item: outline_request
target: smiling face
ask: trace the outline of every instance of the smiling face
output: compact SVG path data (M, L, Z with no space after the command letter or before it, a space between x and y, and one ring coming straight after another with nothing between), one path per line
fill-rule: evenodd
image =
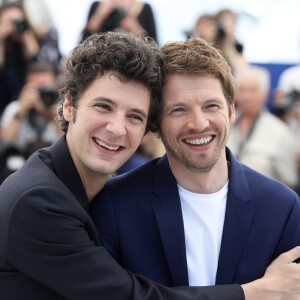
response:
M232 104L231 108L232 112L229 117L229 109L220 83L218 79L212 77L192 76L180 74L169 74L166 78L166 83L163 93L163 112L161 124L160 134L168 155L170 165L172 170L178 170L182 170L182 174L187 170L198 173L205 173L211 171L216 164L226 164L225 150L224 150L227 140L229 127L234 120L234 109Z
M94 180L99 182L99 177L102 178L114 172L135 152L141 141L144 135L148 115L150 100L150 95L147 89L141 84L135 81L126 81L122 80L111 72L107 72L103 76L96 78L80 97L78 100L76 108L70 104L67 98L64 100L63 111L64 117L69 123L67 134L67 142L70 152L78 171L86 185Z

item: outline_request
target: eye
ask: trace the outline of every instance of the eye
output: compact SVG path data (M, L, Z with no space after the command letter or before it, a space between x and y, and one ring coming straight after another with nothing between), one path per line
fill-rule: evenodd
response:
M179 107L172 110L174 112L180 112L185 110L181 107Z
M129 117L128 118L133 122L137 124L140 123L144 123L144 118L137 114L131 114L127 116Z
M105 103L98 103L95 105L98 109L103 110L110 111L112 110L110 105L109 105Z
M220 106L216 103L211 103L207 105L206 108L210 110L215 110L219 108Z
M172 109L170 109L169 114L171 115L175 115L175 116L183 114L186 110L184 107L176 107Z

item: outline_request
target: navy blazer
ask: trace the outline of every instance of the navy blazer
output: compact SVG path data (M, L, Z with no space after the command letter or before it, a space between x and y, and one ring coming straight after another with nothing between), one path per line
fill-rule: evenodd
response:
M120 267L102 245L99 240L98 233L88 213L89 204L83 184L72 160L64 136L48 149L39 150L29 159L21 169L6 179L0 187L0 288L2 300L72 299L73 300L91 299L120 300L192 300L201 299L244 300L242 288L237 285L227 286L195 288L184 288L173 290L154 283L141 276L131 274Z
M90 208L90 213L100 234L104 245L123 267L169 286L188 285L188 277L183 220L177 184L169 166L167 156L163 156L129 173L114 178L108 182L100 194L98 199L94 199ZM262 175L249 168L237 161L228 149L226 149L227 158L230 163L230 174L225 218L216 278L216 284L245 283L262 277L267 266L280 254L300 244L300 204L298 195L283 184Z

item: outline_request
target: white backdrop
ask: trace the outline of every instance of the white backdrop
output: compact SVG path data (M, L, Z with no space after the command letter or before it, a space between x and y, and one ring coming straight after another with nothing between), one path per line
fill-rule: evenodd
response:
M219 9L227 7L232 9L239 14L239 19L237 36L240 41L244 43L245 47L245 56L251 62L274 63L296 63L300 62L300 0L294 0L204 0L147 0L154 10L157 27L159 43L162 44L167 41L184 39L185 37L183 32L192 28L198 16L204 13L214 13ZM86 21L88 10L93 0L45 0L51 12L60 36L60 46L63 54L67 54L78 42L80 33Z

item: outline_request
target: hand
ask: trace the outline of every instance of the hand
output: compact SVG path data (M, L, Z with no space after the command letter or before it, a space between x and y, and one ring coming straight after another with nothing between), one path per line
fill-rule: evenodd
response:
M108 16L115 8L115 6L113 2L109 0L103 0L100 5L98 5L94 13L88 22L86 26L86 29L90 32L97 32L98 30L102 25L104 21Z
M23 88L21 92L19 97L20 105L19 113L21 116L25 116L31 109L34 109L39 112L46 110L40 98L39 92L37 88L34 86L30 84L26 84Z
M289 251L282 254L276 259L272 263L267 269L264 276L260 279L244 285L242 285L245 295L245 300L300 300L300 264L294 263L292 262L300 257L300 247L298 246Z
M135 17L129 16L125 16L119 23L119 27L125 31L134 33L139 35L140 36L144 36L145 33L143 28Z
M98 5L96 11L95 10L95 15L96 15L102 20L106 19L109 14L116 8L116 4L112 1L108 0L103 0L102 2L101 0L101 5Z
M0 43L3 43L6 38L11 35L12 35L15 30L15 27L13 23L9 21L0 19Z

